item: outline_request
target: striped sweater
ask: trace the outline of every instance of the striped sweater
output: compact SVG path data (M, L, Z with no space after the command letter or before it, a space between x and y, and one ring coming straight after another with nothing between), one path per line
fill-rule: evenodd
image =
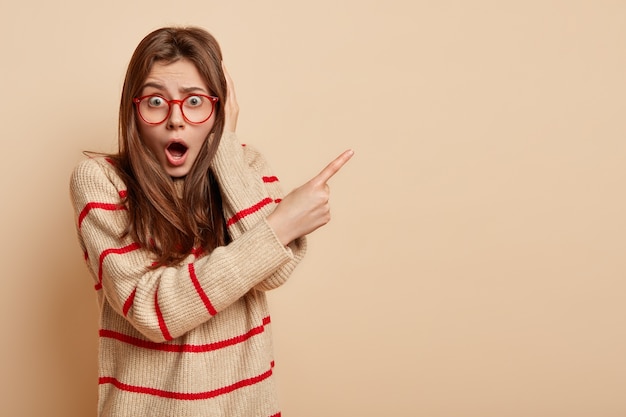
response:
M71 177L70 192L74 208L79 242L95 286L99 308L99 416L134 417L280 416L273 376L274 363L269 317L265 292L283 284L304 255L307 243L303 237L285 247L280 243L265 219L282 197L278 179L269 172L267 165L259 153L247 146L241 146L234 134L224 134L212 165L223 194L223 208L232 242L208 254L192 253L179 266L152 268L153 256L129 237L120 238L129 220L123 201L127 188L106 158L87 159L78 164Z

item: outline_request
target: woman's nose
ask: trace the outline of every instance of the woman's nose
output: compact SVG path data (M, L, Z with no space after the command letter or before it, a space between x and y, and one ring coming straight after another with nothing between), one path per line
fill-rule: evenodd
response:
M167 122L168 127L172 129L176 128L180 128L184 126L184 117L182 113L181 103L172 103L171 111L169 116Z

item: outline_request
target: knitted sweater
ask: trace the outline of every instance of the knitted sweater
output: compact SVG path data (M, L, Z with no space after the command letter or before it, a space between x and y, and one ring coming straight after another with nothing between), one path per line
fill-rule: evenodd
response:
M98 416L139 417L280 416L273 376L274 363L269 317L265 292L283 284L306 252L305 238L298 239L286 247L281 244L265 219L282 197L278 181L268 170L267 164L258 152L240 144L234 134L224 134L212 166L223 193L223 209L232 242L208 254L192 253L179 266L152 268L153 255L129 237L120 237L130 218L123 203L126 187L106 157L87 159L78 164L71 177L70 190L76 216L78 239L97 292L100 318Z

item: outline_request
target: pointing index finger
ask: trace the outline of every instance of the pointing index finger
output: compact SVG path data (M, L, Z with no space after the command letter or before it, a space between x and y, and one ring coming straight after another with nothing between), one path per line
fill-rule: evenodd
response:
M341 169L348 161L354 154L354 150L346 150L334 160L323 169L315 178L317 180L323 183L325 183Z

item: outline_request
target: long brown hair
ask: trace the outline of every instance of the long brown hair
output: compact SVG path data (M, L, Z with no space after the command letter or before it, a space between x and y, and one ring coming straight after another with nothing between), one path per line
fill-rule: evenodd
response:
M154 252L156 265L173 265L180 262L195 249L209 252L228 241L219 188L210 169L210 163L216 151L223 132L225 115L223 104L226 97L226 82L222 68L222 56L220 48L215 38L203 29L193 27L183 28L169 28L157 29L149 34L139 43L129 63L122 92L119 116L119 153L111 156L120 175L127 186L126 205L131 218L126 233L146 248ZM188 174L183 180L181 197L174 181L165 171L154 156L143 144L136 125L136 112L132 99L138 95L154 63L171 63L185 58L194 64L210 88L210 94L219 98L216 105L214 126Z

